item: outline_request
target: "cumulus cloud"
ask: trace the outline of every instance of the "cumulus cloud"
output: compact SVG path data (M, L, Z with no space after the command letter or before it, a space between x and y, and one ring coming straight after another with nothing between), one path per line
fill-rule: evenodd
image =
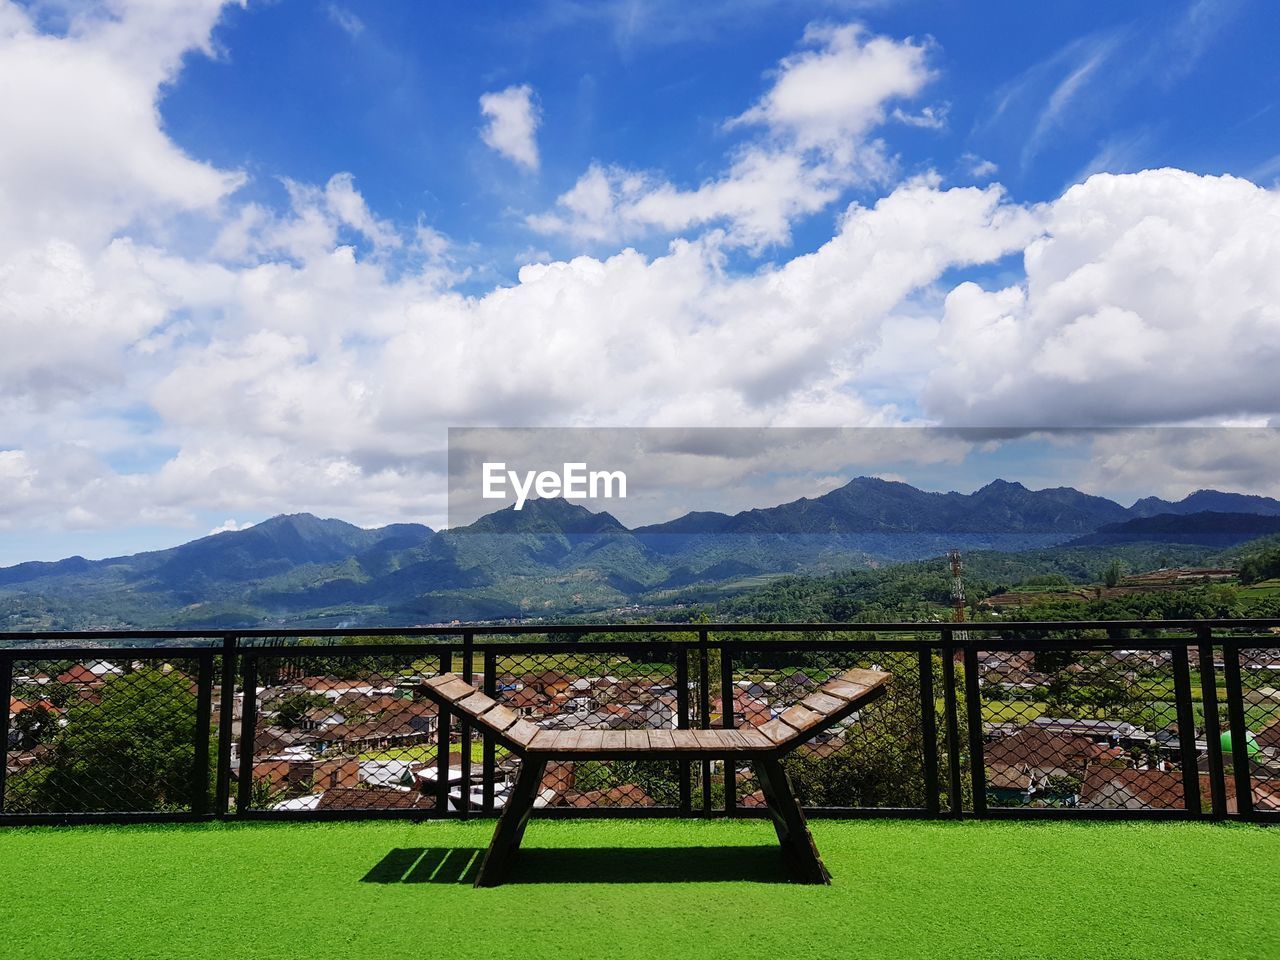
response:
M600 255L524 264L514 284L460 289L448 267L449 241L425 223L400 227L372 211L353 176L339 172L320 185L290 181L284 210L236 199L238 176L185 156L160 130L156 101L186 50L205 48L219 5L193 2L166 18L141 1L114 4L115 16L81 16L63 36L40 34L23 9L0 2L0 74L12 70L47 112L40 123L11 104L0 107L21 134L0 157L0 524L67 526L186 522L305 509L368 523L444 516L445 427L465 424L857 426L931 420L949 424L1127 423L1276 416L1278 196L1245 181L1166 171L1093 178L1043 207L1017 204L997 185L944 189L932 174L900 182L874 202L846 205L830 238L810 253L744 271L731 265L734 244L758 248L784 237L798 217L834 205L848 182L876 183L891 161L870 133L928 80L927 44L872 37L854 28L811 32L803 51L782 62L766 93L732 124L753 134L720 175L693 189L602 164L590 169L544 225L605 244L638 230L677 234L658 257L618 245ZM1025 278L1000 289L948 281L949 271L1023 254ZM210 249L169 248L157 226L194 211L218 229ZM870 91L840 89L808 110L797 104L794 84L836 75L851 83L865 69ZM99 111L82 131L47 119L80 97ZM119 188L103 191L101 163Z
M759 123L778 136L789 138L801 149L820 148L839 154L852 150L869 129L884 122L886 104L896 99L915 97L932 75L926 61L927 46L910 40L900 41L884 36L871 36L858 24L837 26L812 26L805 32L805 43L812 46L780 61L773 85L756 104L728 124L732 127Z
M858 25L809 27L801 51L780 61L768 90L751 108L724 124L728 130L745 130L753 137L733 152L726 171L692 188L679 187L659 174L593 163L572 187L558 198L555 209L526 218L533 230L598 243L625 241L655 232L668 235L713 224L724 228L726 242L758 252L788 240L793 222L830 206L852 185L887 182L893 165L881 142L868 137L872 130L886 121L888 104L916 96L932 76L926 44L871 35ZM941 126L943 113L927 107L918 116L895 110L897 120L919 126Z
M1280 411L1280 392L1274 375L1280 353L1280 195L1238 178L1204 176L1166 168L1129 175L1098 174L1043 209L1045 235L1030 243L1025 254L1025 283L992 292L972 283L960 284L946 299L938 366L925 393L927 409L946 421L970 424L991 423L1109 425L1275 417Z
M129 0L101 6L90 4L70 19L65 36L40 34L23 8L5 0L0 5L0 88L11 92L0 99L0 129L4 130L4 149L0 151L0 209L4 210L5 229L0 232L0 256L13 250L29 236L53 236L100 245L120 223L151 219L176 211L210 211L244 180L238 172L221 170L186 156L163 132L155 106L159 87L177 71L181 56L187 49L207 49L209 33L224 3L211 0L165 5Z
M535 134L541 117L533 99L533 91L529 84L511 86L499 92L486 93L480 97L480 110L488 121L481 133L482 140L494 150L517 164L536 171L539 165L539 157Z

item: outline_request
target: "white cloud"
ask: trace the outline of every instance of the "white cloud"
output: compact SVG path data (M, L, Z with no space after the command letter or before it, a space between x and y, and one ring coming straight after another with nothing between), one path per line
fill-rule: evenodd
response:
M327 8L328 15L331 21L351 37L355 38L360 36L365 31L365 24L355 13L335 3L330 3Z
M883 36L869 36L861 25L811 26L805 33L805 42L813 47L781 60L774 84L755 105L730 122L730 127L758 123L777 136L792 140L800 149L820 148L838 155L850 150L870 129L884 122L887 102L916 96L932 75L926 63L927 47L911 40L899 41Z
M890 116L894 121L905 125L924 129L941 130L946 128L949 105L944 104L937 106L927 106L923 108L916 114L909 113L900 107L896 107Z
M977 180L988 179L998 172L999 166L994 162L971 153L963 153L960 158L967 175Z
M1045 234L1026 249L1026 283L991 292L971 283L958 286L947 299L938 366L924 397L929 411L948 422L1094 425L1156 423L1280 415L1280 393L1275 376L1280 352L1280 195L1233 177L1207 177L1167 168L1128 175L1097 175L1071 189L1043 210Z
M533 90L528 84L511 86L499 92L486 93L480 97L480 110L489 121L481 132L482 139L488 146L517 164L536 171L539 165L539 157L535 134L540 121L540 113L533 101Z
M238 531L248 529L255 525L251 522L246 522L242 523L233 518L229 518L219 525L209 530L208 536L213 536L221 533Z
M188 210L211 212L243 179L239 173L220 170L186 156L162 131L155 103L159 87L174 75L184 50L207 49L209 33L224 3L212 1L162 5L138 0L120 0L108 8L91 6L72 17L65 37L39 34L21 7L0 0L0 90L0 127L4 132L4 147L0 152L0 203L5 229L0 232L0 258L32 236L51 236L94 244L105 242L119 225Z
M867 138L873 128L885 122L888 103L914 97L930 79L927 44L868 35L859 25L810 27L805 34L805 49L780 61L769 88L756 104L726 124L729 130L748 130L754 137L733 152L727 170L693 188L681 188L660 175L593 163L572 188L559 197L554 210L526 218L533 230L598 243L621 242L651 234L678 235L695 228L723 226L726 242L758 252L789 240L793 222L831 206L850 186L887 182L893 167L881 142ZM932 107L913 117L898 111L898 120L922 126L940 126L942 116Z
M770 90L748 113L761 134L734 154L725 173L689 190L648 175L594 166L553 215L600 244L631 231L701 231L651 258L631 249L523 266L517 283L464 294L452 285L448 241L425 223L403 231L375 214L348 173L316 186L286 180L291 204L282 212L235 200L236 177L184 156L158 127L157 96L185 50L206 46L217 5L192 5L170 22L141 3L123 5L121 19L83 19L65 38L38 35L18 8L0 4L0 73L25 62L25 77L89 84L78 93L40 94L47 110L83 95L101 112L84 132L17 116L27 138L0 158L0 475L0 524L69 527L154 523L308 510L366 523L443 516L445 427L460 424L893 426L925 412L941 422L986 425L1275 417L1280 200L1246 181L1165 171L1092 179L1042 208L1011 203L1000 186L943 190L934 176L905 181L874 203L849 205L829 240L810 253L745 272L730 268L732 244L760 247L784 236L798 217L835 203L844 183L870 182L886 151L865 138L895 104L844 93L807 114L779 93L793 70L876 64L879 90L906 91L927 75L922 45L839 31L810 35L810 49L784 62ZM970 283L939 289L949 270L997 261L1023 251L1026 280L995 291ZM221 230L209 252L161 243L174 213L195 210ZM120 190L104 192L98 162L113 173Z

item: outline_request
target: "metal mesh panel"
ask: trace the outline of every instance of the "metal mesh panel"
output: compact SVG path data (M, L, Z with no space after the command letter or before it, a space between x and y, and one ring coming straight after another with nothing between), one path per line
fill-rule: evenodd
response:
M1241 683L1248 755L1254 812L1268 817L1280 816L1280 647L1255 647L1240 649ZM1224 758L1227 764L1233 764L1232 751L1227 751ZM1233 789L1232 777L1228 776L1228 788Z
M439 672L439 655L418 648L390 654L260 655L256 656L257 696L248 809L283 811L348 811L434 808L437 794L439 709L420 690L423 681ZM460 743L443 766L453 802L471 785L462 783ZM239 745L232 766L239 778L245 768Z
M977 662L982 714L987 801L989 806L1151 810L1182 810L1186 808L1175 697L1173 655L1170 650L1025 650L978 651Z
M673 653L667 649L665 663L640 653L588 652L550 653L503 653L496 656L495 698L534 724L546 729L656 729L676 727L679 721L679 699ZM680 764L655 761L591 760L578 762L553 762L547 766L535 808L639 808L676 806L680 793ZM504 794L499 788L499 807Z
M192 810L198 791L204 792L207 782L197 768L197 660L182 658L136 657L123 649L109 658L79 661L46 659L14 661L7 751L4 808L7 813L44 814L185 812Z
M802 804L814 808L895 808L927 806L919 657L914 651L820 649L775 651L746 648L733 651L735 725L759 726L785 710L837 674L853 667L885 669L894 676L886 696L795 750L784 762ZM737 793L741 807L763 806L763 797L748 765L738 770Z

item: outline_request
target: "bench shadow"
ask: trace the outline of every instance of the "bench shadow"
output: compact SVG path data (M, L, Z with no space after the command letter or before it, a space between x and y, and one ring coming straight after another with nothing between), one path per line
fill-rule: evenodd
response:
M514 863L509 882L519 884L582 883L622 884L635 883L787 883L788 873L779 849L775 846L718 846L710 847L632 848L528 848L521 850Z
M715 847L626 848L524 848L518 853L507 882L517 884L594 883L601 884L659 883L787 883L790 879L780 851L776 846L719 846ZM485 851L477 847L451 848L397 848L390 851L361 878L361 883L424 883L473 884Z
M480 848L458 847L454 848L396 848L390 851L361 878L360 882L385 884L402 883L424 883L473 884L484 852Z

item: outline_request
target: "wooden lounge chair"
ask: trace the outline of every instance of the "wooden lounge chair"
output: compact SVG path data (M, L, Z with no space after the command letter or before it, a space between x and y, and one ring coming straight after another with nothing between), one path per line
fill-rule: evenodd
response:
M639 759L696 761L724 758L748 759L754 768L786 860L797 882L826 885L831 879L817 851L781 760L789 751L883 695L892 677L887 673L856 668L840 674L773 719L757 728L669 729L562 731L545 730L525 720L453 673L445 673L426 681L426 693L444 708L464 717L522 759L520 771L503 810L475 882L476 887L496 886L504 881L520 844L548 761Z

